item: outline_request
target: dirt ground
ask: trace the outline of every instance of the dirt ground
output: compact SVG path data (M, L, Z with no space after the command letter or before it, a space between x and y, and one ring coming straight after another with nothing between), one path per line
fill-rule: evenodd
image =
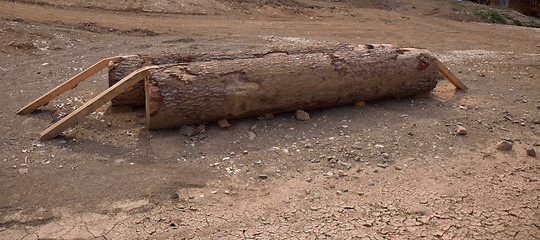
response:
M477 7L471 3L448 1L282 1L173 0L169 1L97 1L27 0L23 1L0 1L0 76L4 83L1 104L0 207L0 239L353 239L537 239L540 234L540 159L527 155L526 149L540 151L540 29L487 23L481 17L451 10L457 5ZM207 134L192 137L183 136L178 129L151 131L144 128L144 108L128 112L114 112L107 104L59 137L49 141L39 141L39 135L43 130L106 88L107 76L105 70L30 115L15 115L18 109L102 58L137 53L187 50L218 51L254 48L280 44L307 45L322 42L362 44L389 43L429 49L470 88L459 92L443 78L430 95L368 102L366 107L350 106L310 111L311 119L306 122L296 120L293 113L282 113L269 120L251 118L231 120L231 128L221 129L213 122L206 125ZM506 140L514 145L511 151L496 151L496 143ZM466 127L467 135L456 134L458 126Z

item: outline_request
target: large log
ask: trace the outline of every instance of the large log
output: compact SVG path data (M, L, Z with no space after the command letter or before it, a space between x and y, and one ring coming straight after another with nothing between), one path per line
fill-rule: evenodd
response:
M149 129L159 129L175 127L188 124L197 124L216 121L222 119L231 119L280 112L293 111L299 109L312 109L351 104L361 101L368 101L381 98L410 96L423 92L431 91L435 87L440 76L437 65L437 60L428 50L405 48L387 45L368 45L323 53L275 53L255 58L197 62L163 66L158 69L149 70L149 76L145 84L146 108L146 122Z
M273 53L301 54L314 53L330 53L340 51L352 50L355 47L350 45L320 44L307 47L300 47L289 45L279 45L256 49L251 49L239 51L204 52L198 51L186 51L170 53L147 53L121 58L115 61L109 68L109 86L112 86L129 74L136 70L145 66L173 64L221 60L230 60L241 59L260 58ZM144 106L145 102L144 89L144 84L141 82L122 94L112 100L112 106L121 106L125 105L132 106Z

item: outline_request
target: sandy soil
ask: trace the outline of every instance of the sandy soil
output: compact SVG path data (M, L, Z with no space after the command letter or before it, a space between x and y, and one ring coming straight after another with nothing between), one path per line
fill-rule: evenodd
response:
M209 239L221 238L236 239L345 239L354 238L377 239L536 239L540 234L540 162L538 157L527 156L526 149L540 150L540 29L486 23L480 17L450 10L459 3L447 1L175 1L92 1L28 1L0 1L0 75L4 82L1 113L0 198L0 239L177 239L186 238ZM148 131L143 124L144 108L116 114L107 104L58 138L43 142L39 141L40 132L107 87L106 71L98 74L30 115L14 115L21 107L102 58L136 53L185 50L216 51L262 47L274 44L311 44L322 41L359 44L389 43L429 49L470 88L466 91L458 91L443 79L430 95L369 102L366 107L348 106L310 111L311 119L305 123L294 119L293 113L278 114L272 119L260 121L255 118L231 120L232 128L221 129L212 123L206 125L207 133L193 138L183 136L178 129ZM496 144L501 141L513 142L512 151L497 151ZM456 134L458 126L466 127L467 135Z

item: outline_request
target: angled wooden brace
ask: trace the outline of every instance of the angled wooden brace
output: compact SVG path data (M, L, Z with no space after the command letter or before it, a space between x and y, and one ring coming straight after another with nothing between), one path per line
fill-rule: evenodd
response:
M460 89L465 90L469 89L450 71L450 70L444 66L445 65L438 60L437 59L438 68L440 73L448 80L457 88Z
M117 60L121 58L132 57L130 56L118 56L114 57L108 58L103 59L75 76L52 90L37 99L31 103L25 106L18 111L17 114L26 114L30 113L34 111L41 106L45 105L52 100L61 94L67 91L76 87L80 83L109 65L110 61Z
M93 112L104 104L125 91L147 77L148 75L147 70L159 68L159 66L147 66L139 69L133 72L106 90L83 105L42 132L41 136L41 140L48 140L60 135L64 131L78 122L86 116Z

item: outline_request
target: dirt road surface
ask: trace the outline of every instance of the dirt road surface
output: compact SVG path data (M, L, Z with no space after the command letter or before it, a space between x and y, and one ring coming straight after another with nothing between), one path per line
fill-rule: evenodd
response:
M478 16L452 11L456 6L477 7L471 3L448 1L181 1L27 1L0 1L0 76L4 83L1 99L0 212L0 239L365 239L537 239L540 234L540 159L529 155L540 150L540 29L489 23ZM117 113L107 104L59 137L49 141L39 141L40 132L107 88L106 71L101 72L30 115L15 115L18 109L102 58L119 55L180 50L219 51L257 48L283 44L304 46L322 42L361 44L388 43L429 49L470 88L459 92L443 78L430 95L368 102L366 107L350 106L310 111L310 121L297 121L292 113L283 113L265 121L252 118L230 120L232 127L222 130L214 123L206 124L206 133L192 137L183 136L178 128L153 132L144 128L144 109ZM505 140L513 145L510 151L496 150L496 144ZM466 128L466 135L456 134L459 126Z

